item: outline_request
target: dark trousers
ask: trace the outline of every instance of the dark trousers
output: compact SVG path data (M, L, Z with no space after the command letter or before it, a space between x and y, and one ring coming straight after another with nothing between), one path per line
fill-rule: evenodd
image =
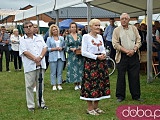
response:
M110 56L114 61L115 59L116 51L113 47L112 42L108 41L106 41L106 48L108 45L111 51L110 52Z
M140 69L140 65L138 53L136 53L131 57L127 56L127 55L123 53L121 55L121 59L120 61L117 65L118 73L116 89L116 97L118 98L125 99L126 88L126 84L125 75L127 71L128 75L128 78L129 88L132 98L132 99L136 99L140 98L140 74L139 76Z
M17 69L19 68L20 70L22 67L22 61L20 56L19 55L19 51L13 51L14 63L14 68ZM17 65L17 63L18 63L18 64Z
M1 52L0 65L0 71L2 71L2 64L3 56L3 52L5 52L6 64L6 71L9 71L9 55L10 55L8 46L6 44L5 46L1 45L0 46Z
M45 57L46 67L46 71L48 69L49 63L48 61L49 57L47 54Z

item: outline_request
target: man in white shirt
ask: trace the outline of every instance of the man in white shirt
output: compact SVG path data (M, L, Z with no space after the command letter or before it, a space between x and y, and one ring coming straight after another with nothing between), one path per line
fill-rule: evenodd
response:
M36 82L36 89L37 87L36 94L38 107L40 107L39 102L38 94L39 90L38 81L40 69L40 65L42 69L42 76L44 79L44 72L46 68L46 65L44 56L47 50L47 46L44 41L43 38L43 37L35 35L34 36L34 32L33 23L28 21L27 21L23 23L23 25L24 31L26 35L25 35L20 39L19 54L22 58L22 62L23 62L25 78L26 94L27 106L29 111L33 111L35 110L34 95L33 90L35 82ZM44 82L42 80L42 97L41 108L44 109L48 109L46 105L45 107L45 103L43 97Z

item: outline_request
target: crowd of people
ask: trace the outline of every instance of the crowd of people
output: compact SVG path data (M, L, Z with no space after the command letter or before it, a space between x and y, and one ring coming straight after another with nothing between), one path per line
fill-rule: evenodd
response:
M46 105L43 97L44 83L44 78L45 72L49 65L50 69L50 79L53 92L54 91L59 90L63 90L62 84L64 80L62 78L62 74L65 67L67 71L66 82L70 83L74 83L74 90L80 90L80 99L87 101L87 113L91 115L98 115L105 112L98 107L99 101L102 99L110 98L110 83L108 71L109 65L106 61L106 49L105 47L109 46L111 50L110 57L116 62L116 66L118 71L117 77L116 92L117 102L121 102L125 100L126 86L125 74L128 73L129 89L133 100L139 101L143 101L140 96L141 96L140 83L140 61L139 55L141 51L147 51L147 45L146 36L147 34L146 29L146 25L137 23L133 26L134 25L129 25L130 17L127 13L122 13L120 17L121 26L117 27L114 24L115 21L113 17L109 20L111 24L105 28L104 33L100 28L100 23L101 21L97 19L93 19L89 22L89 26L86 25L84 29L80 30L75 22L70 23L69 27L70 28L61 32L58 26L52 21L48 23L49 29L43 37L39 33L38 25L34 24L28 20L23 23L23 28L25 33L23 36L19 36L18 29L14 29L10 37L5 31L6 30L4 26L1 27L0 40L0 72L2 72L2 64L3 52L5 52L6 62L6 71L10 72L9 65L10 58L9 45L11 45L14 61L14 67L15 71L22 70L22 62L23 66L25 79L26 95L27 107L29 111L34 111L36 106L34 102L34 92L36 92L36 98L38 107L45 109L49 109ZM156 21L153 27L153 43L154 51L158 52L160 58L160 49L155 42L160 44L160 23ZM42 75L43 79L42 86L42 99L40 104L39 102L39 96L38 98L39 88L38 83L39 73L42 68ZM91 29L88 32L88 26ZM160 72L160 66L159 69Z

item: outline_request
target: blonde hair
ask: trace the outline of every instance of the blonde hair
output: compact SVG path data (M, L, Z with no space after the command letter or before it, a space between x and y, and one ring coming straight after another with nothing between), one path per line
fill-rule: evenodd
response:
M49 29L49 35L50 37L53 36L53 31L52 30L54 26L57 30L57 34L59 37L59 29L57 25L53 24L52 24Z
M18 31L18 29L13 29L13 33Z
M98 19L92 19L89 23L90 28L92 26L93 26L94 23L99 22L99 23L102 22Z
M38 25L37 24L33 24L33 27L38 27Z

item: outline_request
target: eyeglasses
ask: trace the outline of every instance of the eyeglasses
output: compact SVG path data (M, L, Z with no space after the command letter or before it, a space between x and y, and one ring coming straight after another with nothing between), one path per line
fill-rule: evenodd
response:
M30 28L34 25L27 25L29 26L24 26L24 28Z

